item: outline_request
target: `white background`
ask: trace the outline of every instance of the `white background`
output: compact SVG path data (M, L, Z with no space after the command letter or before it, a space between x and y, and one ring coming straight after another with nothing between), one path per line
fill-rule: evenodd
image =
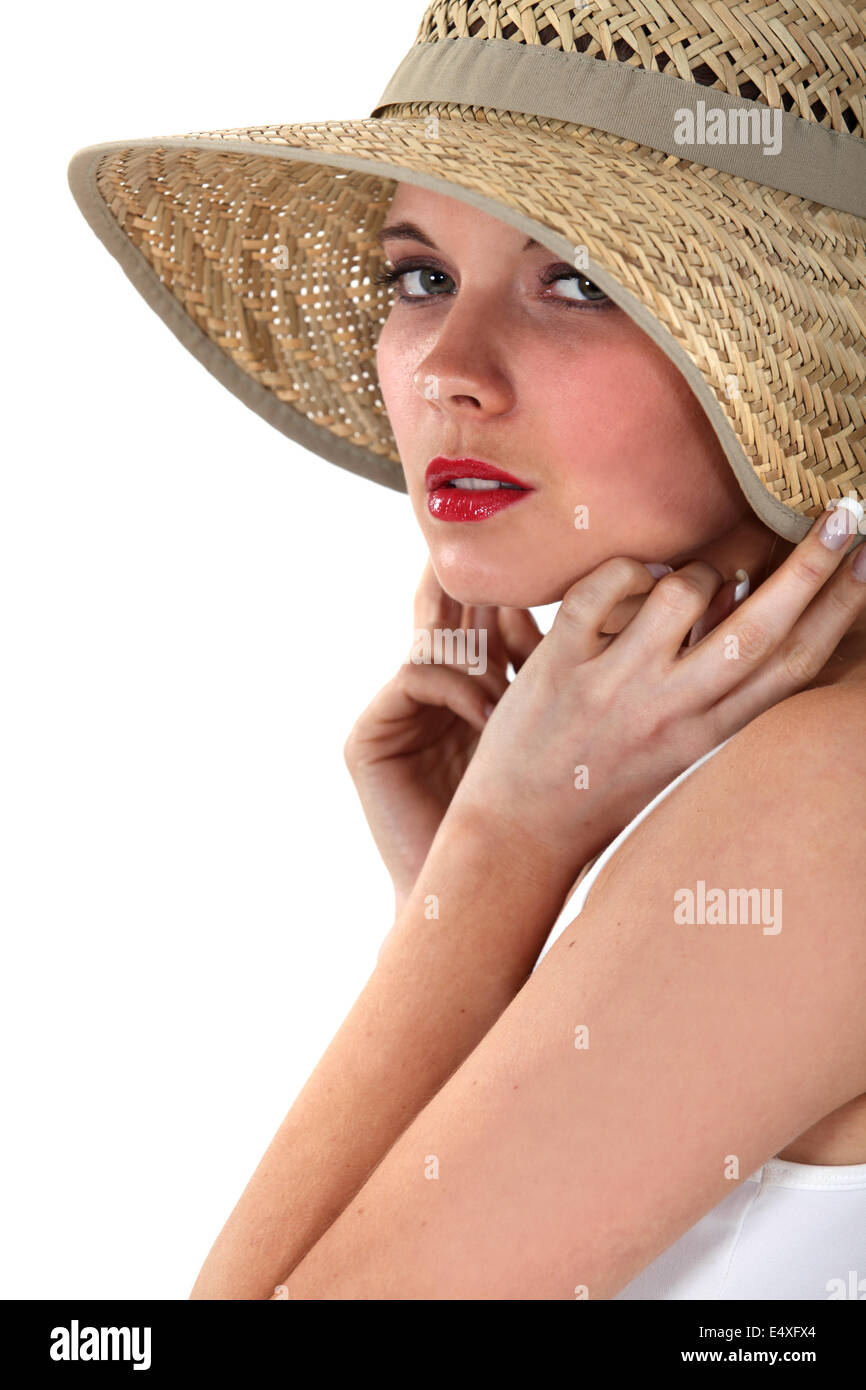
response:
M4 307L6 378L0 552L2 898L3 1184L0 1298L186 1298L210 1247L270 1140L363 986L393 917L393 897L342 758L343 743L356 718L409 652L413 596L426 553L407 499L306 453L240 403L193 358L143 300L80 214L66 183L67 162L80 147L104 141L265 123L366 117L416 35L424 0L329 0L327 7L289 3L258 10L170 3L19 7L7 15L6 176Z

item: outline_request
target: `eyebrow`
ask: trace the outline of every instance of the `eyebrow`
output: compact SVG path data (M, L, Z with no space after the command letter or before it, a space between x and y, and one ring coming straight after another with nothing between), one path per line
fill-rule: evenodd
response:
M390 239L398 240L402 239L415 240L435 250L439 250L431 239L416 225L408 221L403 221L385 227L378 233L377 240L380 245ZM538 241L530 237L522 249L524 251L541 245Z

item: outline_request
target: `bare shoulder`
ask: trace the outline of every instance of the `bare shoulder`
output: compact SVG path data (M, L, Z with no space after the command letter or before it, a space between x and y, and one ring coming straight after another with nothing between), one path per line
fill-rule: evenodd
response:
M816 687L800 692L778 703L735 733L723 751L731 762L757 757L766 776L774 770L781 786L797 775L794 759L807 760L810 766L823 765L832 757L834 767L842 766L853 781L866 774L866 743L863 736L866 723L866 682ZM825 785L811 789L817 794L834 790Z
M848 831L866 825L866 799L862 796L866 768L866 685L853 683L805 690L779 703L735 733L724 749L696 772L707 771L706 784L713 785L713 764L720 758L717 769L718 796L731 795L735 804L745 802L770 813L772 800L777 818L784 813L792 830L799 826L807 843L827 861L833 846L828 840L820 841L819 826L830 836L843 823Z
M841 890L840 877L847 880L848 892L859 897L860 864L866 845L866 684L851 683L804 690L774 706L732 735L727 744L693 772L638 825L599 874L591 893L599 895L605 884L628 873L636 855L643 861L657 857L660 866L672 838L696 866L705 865L714 845L723 842L737 853L745 868L751 862L801 876L832 873L835 892Z

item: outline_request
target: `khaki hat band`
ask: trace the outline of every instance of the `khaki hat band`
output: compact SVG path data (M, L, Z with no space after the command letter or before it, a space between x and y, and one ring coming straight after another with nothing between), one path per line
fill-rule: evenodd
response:
M371 115L375 117L392 104L445 103L510 111L592 127L682 159L866 218L866 142L775 107L672 76L542 45L515 43L507 39L460 37L414 44L396 70Z

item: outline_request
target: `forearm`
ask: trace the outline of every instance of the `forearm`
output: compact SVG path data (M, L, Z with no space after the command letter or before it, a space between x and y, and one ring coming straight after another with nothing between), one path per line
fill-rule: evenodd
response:
M400 1135L485 1035L525 982L570 887L574 868L519 854L519 847L496 843L482 823L446 817L415 885L383 947L375 970L284 1120L210 1252L191 1293L191 1298L267 1299L341 1213Z

